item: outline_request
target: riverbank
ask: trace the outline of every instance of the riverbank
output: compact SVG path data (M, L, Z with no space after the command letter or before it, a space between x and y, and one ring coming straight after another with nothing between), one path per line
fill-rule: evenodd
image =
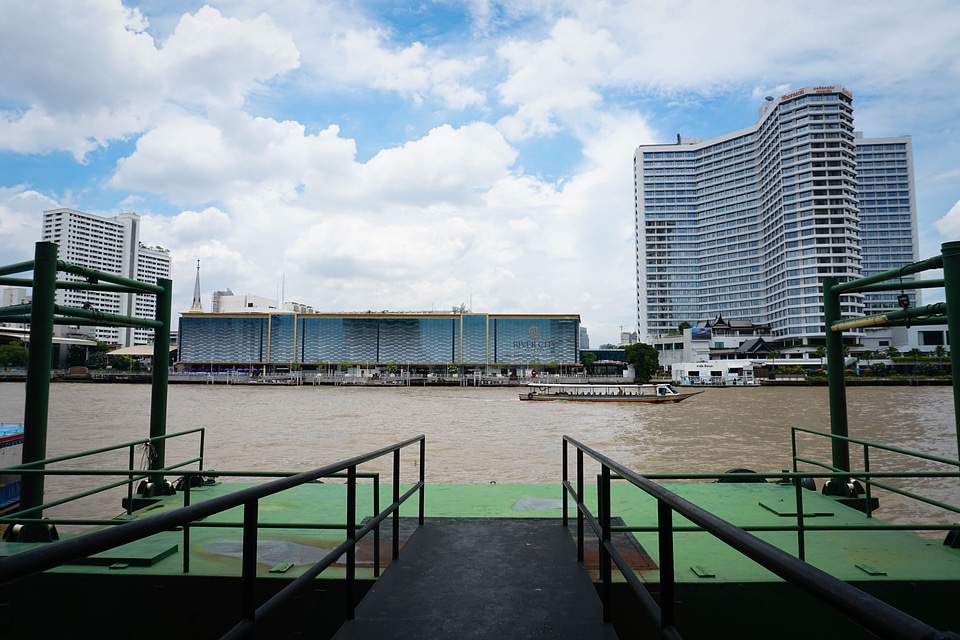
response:
M521 379L496 376L457 377L453 376L410 376L390 378L376 378L355 376L278 374L256 377L226 373L170 373L169 384L284 386L356 386L386 388L410 386L421 387L519 387L534 383L605 384L630 384L622 378L571 376L547 376ZM84 374L71 374L66 371L52 371L51 382L106 383L119 384L149 384L152 378L150 372L91 372ZM901 377L887 378L860 376L848 376L845 383L847 387L874 386L949 386L953 381L949 378ZM758 380L760 386L779 387L827 387L827 378L819 376L808 378L792 376ZM26 371L0 371L0 382L26 382ZM675 383L669 379L652 379L650 383Z

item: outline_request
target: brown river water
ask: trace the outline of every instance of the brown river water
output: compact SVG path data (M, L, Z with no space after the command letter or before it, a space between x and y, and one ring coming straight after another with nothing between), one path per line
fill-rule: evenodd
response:
M426 437L426 479L428 483L560 483L562 435L569 435L640 473L719 473L736 467L774 473L791 466L790 425L830 431L827 387L710 389L679 404L519 402L517 388L406 388L171 385L169 389L167 433L202 427L206 430L205 468L218 470L303 471L339 461L424 433ZM957 459L957 439L950 387L857 387L847 389L850 436L929 454ZM47 455L51 457L146 438L149 432L150 385L59 383L51 384ZM942 522L956 522L956 515L919 506L894 495L882 495L879 516L892 521L915 522L923 516ZM897 481L938 500L960 505L960 481L954 479ZM0 384L0 422L22 422L25 387L21 382ZM941 471L955 470L926 462L913 463L879 452L870 452L874 470L904 471L917 468ZM167 464L197 455L197 436L167 446ZM802 439L800 455L830 462L830 449L825 439ZM51 480L47 482L47 498L80 490L90 479ZM95 468L127 468L127 451L99 456L83 464ZM404 482L416 477L415 449L403 452ZM118 497L92 499L97 508L117 512ZM65 506L47 514L77 516L76 506ZM856 469L863 454L855 446L850 452ZM386 463L364 468L387 472Z

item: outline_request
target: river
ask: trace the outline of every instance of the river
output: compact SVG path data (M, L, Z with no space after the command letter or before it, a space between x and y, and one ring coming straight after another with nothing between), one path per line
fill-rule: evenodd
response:
M520 403L517 388L402 388L175 385L169 386L167 433L202 427L206 429L205 468L221 470L306 470L344 459L423 433L426 437L426 479L428 483L559 483L561 475L561 435L571 436L635 470L647 473L717 473L738 467L773 473L790 467L790 425L829 431L828 389L824 387L710 389L679 404ZM951 387L854 387L848 389L849 435L920 452L957 459L957 445ZM49 457L145 438L149 433L150 385L59 383L51 385L47 452ZM0 422L22 422L25 387L21 382L0 384ZM934 498L960 504L958 481L912 481ZM907 521L921 514L897 496L882 501L882 517ZM167 462L194 456L197 438L168 446ZM829 462L829 444L805 439L801 454ZM888 470L908 470L910 465L873 452L870 463ZM88 463L95 468L126 468L126 453ZM406 481L414 456L413 450L403 455ZM67 491L48 479L48 495ZM855 469L862 454L854 447L851 454ZM948 513L937 520L956 521ZM925 469L950 470L925 464Z

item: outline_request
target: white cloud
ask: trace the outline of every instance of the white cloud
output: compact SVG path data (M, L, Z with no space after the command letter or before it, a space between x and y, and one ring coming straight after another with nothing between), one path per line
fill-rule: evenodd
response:
M160 50L160 59L164 77L169 85L169 97L171 101L196 103L202 107L219 106L241 106L247 95L262 83L297 68L299 64L299 53L290 36L278 29L267 15L262 14L251 20L242 20L225 17L217 10L205 5L196 14L183 16L174 32Z
M473 123L457 129L446 125L431 130L427 136L399 147L381 151L364 166L363 188L376 200L380 198L409 205L428 206L442 202L479 203L477 196L499 180L507 176L517 154L492 126L482 123Z
M596 107L603 99L595 89L605 72L620 54L619 48L613 43L605 30L588 31L577 21L564 19L557 22L547 40L538 42L512 41L500 47L499 55L506 60L511 70L509 77L498 87L503 104L517 106L516 112L501 119L498 125L509 139L521 139L534 135L551 135L560 129L554 118L557 112Z
M265 15L248 21L225 18L216 10L203 6L196 15L187 14L162 49L158 49L140 12L112 0L93 0L81 3L63 0L39 3L28 0L14 0L4 5L4 19L0 21L0 59L17 63L0 65L0 99L10 105L0 113L0 147L22 153L42 153L64 149L81 161L91 150L147 130L171 105L184 102L201 109L225 104L236 105L263 83L296 67L298 54L289 37L279 32Z
M34 259L34 244L42 239L41 227L42 217L39 212L58 207L57 203L47 196L21 186L10 188L0 187L0 258L0 263L6 265Z
M943 217L935 221L934 225L943 237L949 240L955 240L960 239L960 201L958 201Z
M214 119L186 116L170 120L140 137L133 154L119 161L111 183L112 187L164 194L174 203L199 203L230 200L261 190L273 191L283 198L293 198L308 174L321 183L343 178L342 168L351 164L356 150L352 142L338 137L339 129L334 125L315 135L306 135L304 126L295 122L252 117L241 112L226 111L218 113Z

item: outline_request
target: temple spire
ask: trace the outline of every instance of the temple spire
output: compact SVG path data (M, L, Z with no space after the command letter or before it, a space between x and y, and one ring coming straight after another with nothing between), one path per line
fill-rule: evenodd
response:
M201 292L200 285L200 261L198 258L197 265L197 270L193 300L190 308L190 312L202 312Z

